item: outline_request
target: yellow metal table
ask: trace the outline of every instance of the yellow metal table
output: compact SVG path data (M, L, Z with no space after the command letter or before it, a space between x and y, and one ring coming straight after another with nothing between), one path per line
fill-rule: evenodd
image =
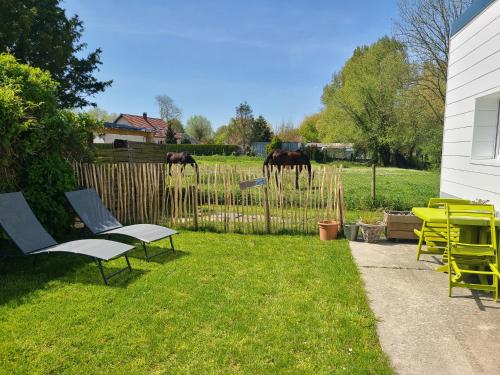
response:
M447 218L445 209L436 208L418 207L411 209L415 216L426 222L430 223L434 223L447 224ZM480 226L487 226L488 222L484 220L476 218L470 217L460 217L462 218L457 218L452 221L452 224L463 226L475 227ZM496 224L497 228L500 228L500 218L496 218Z

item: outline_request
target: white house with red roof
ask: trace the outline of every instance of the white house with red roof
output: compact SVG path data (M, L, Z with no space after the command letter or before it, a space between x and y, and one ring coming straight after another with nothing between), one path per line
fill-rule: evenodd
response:
M146 137L146 142L151 142L160 144L165 143L166 132L168 125L164 120L158 118L148 117L145 111L142 116L127 114L120 114L114 122L116 124L128 126L133 128L142 130L148 133L149 137Z
M116 140L122 140L135 142L164 144L168 125L164 120L157 118L150 117L144 112L142 116L129 114L120 114L112 123L106 122L103 130L94 134L94 143L112 143ZM185 138L189 138L185 133L176 133L175 137L178 143Z

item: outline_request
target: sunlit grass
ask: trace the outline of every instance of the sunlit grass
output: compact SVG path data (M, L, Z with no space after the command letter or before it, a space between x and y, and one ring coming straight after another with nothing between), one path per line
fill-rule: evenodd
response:
M295 236L257 236L184 232L175 238L178 254L160 257L149 263L142 260L143 252L137 251L132 259L133 272L114 280L109 288L103 285L93 262L67 255L45 256L34 267L30 258L17 258L10 261L0 277L0 373L11 374L24 373L45 374L76 373L80 374L129 373L240 373L255 374L296 373L320 374L335 373L391 373L388 360L381 350L376 333L376 321L368 306L360 277L345 241L322 243L315 238ZM108 270L123 266L123 258L106 265Z

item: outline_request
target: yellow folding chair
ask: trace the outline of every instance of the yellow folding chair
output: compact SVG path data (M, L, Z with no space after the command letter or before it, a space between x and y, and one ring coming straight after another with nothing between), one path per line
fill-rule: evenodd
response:
M445 253L447 244L447 226L445 222L441 223L429 223L424 221L420 230L415 230L414 232L419 239L416 259L420 261L420 255L425 254L442 255ZM432 208L445 209L447 204L470 204L470 200L451 198L431 198L428 204L428 208ZM461 233L458 228L454 228L452 238L457 241ZM423 248L424 244L426 245L424 251Z
M449 289L449 296L452 297L452 287L458 287L493 292L495 301L498 301L499 281L500 275L499 270L497 240L495 222L495 213L494 206L490 205L457 205L449 204L446 207L447 219L447 238ZM465 225L470 225L472 221L476 225L484 225L484 229L489 232L485 244L458 242L454 234L454 230L456 226ZM491 278L491 284L478 282L478 283L470 282L466 277L471 275L487 281L487 277Z

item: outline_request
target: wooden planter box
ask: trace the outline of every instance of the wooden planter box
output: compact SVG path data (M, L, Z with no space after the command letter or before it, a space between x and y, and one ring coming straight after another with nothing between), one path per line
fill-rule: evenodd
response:
M384 221L386 225L386 238L390 240L418 240L418 237L414 233L414 229L421 229L422 225L422 221L418 218L414 216L411 212L407 211L386 211L384 214Z

